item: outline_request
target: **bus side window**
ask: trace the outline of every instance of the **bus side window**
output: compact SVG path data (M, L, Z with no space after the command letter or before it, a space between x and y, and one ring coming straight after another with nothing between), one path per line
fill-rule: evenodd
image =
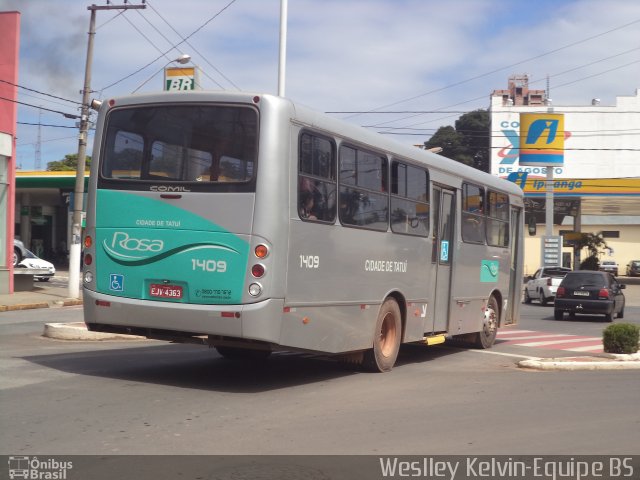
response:
M489 191L488 196L487 229L487 244L494 246L500 246L505 247L509 245L509 202L507 194Z
M428 173L425 169L417 167L394 160L391 169L391 228L394 233L402 233L411 235L428 236L429 230L429 195L428 190L429 178Z
M334 223L336 215L336 166L335 143L329 139L304 132L300 135L299 148L298 185L298 213L301 219L306 220Z
M471 243L484 243L485 239L484 194L485 196L484 188L470 184L463 184L462 215L462 237L463 241Z
M350 146L342 145L339 152L340 176L339 207L340 220L343 225L362 227L373 230L388 231L389 213L389 200L387 182L388 159L385 155L358 149Z

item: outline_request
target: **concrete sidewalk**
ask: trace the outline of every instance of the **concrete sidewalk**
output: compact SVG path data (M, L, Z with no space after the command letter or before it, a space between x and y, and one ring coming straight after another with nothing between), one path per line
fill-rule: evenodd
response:
M42 282L34 281L34 287L29 291L22 291L0 295L0 312L40 308L48 308L77 305L82 305L82 288L80 288L80 294L79 298L69 298L68 293L68 272L57 272L55 278L47 282ZM67 279L66 283L63 279Z

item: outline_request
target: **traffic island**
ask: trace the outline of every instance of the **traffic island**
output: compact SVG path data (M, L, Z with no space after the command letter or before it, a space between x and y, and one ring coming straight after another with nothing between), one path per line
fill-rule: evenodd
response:
M540 370L561 370L566 371L589 370L617 370L640 369L640 352L633 354L601 354L597 356L587 356L540 359L529 359L520 361L516 364L521 368Z
M89 331L84 322L76 322L74 323L51 323L45 324L44 329L43 336L49 338L61 340L103 341L104 340L146 340L146 337L131 335L97 332Z

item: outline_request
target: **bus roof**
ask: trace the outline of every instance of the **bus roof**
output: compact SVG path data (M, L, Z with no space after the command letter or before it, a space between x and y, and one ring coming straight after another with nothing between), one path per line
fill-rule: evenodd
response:
M434 169L460 177L473 183L479 183L522 198L524 192L514 183L437 154L401 143L365 128L317 111L289 99L270 94L246 92L201 91L165 92L145 93L113 98L103 103L121 106L150 103L177 102L215 102L220 101L255 104L259 107L261 102L267 102L275 108L286 111L292 120L304 125L317 129L376 150L381 150L390 155L412 160Z

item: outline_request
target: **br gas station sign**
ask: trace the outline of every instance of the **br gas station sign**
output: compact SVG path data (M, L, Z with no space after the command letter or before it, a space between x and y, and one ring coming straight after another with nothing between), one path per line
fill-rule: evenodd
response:
M197 67L165 67L164 84L164 91L186 91L199 89L200 82L199 81L199 71Z

